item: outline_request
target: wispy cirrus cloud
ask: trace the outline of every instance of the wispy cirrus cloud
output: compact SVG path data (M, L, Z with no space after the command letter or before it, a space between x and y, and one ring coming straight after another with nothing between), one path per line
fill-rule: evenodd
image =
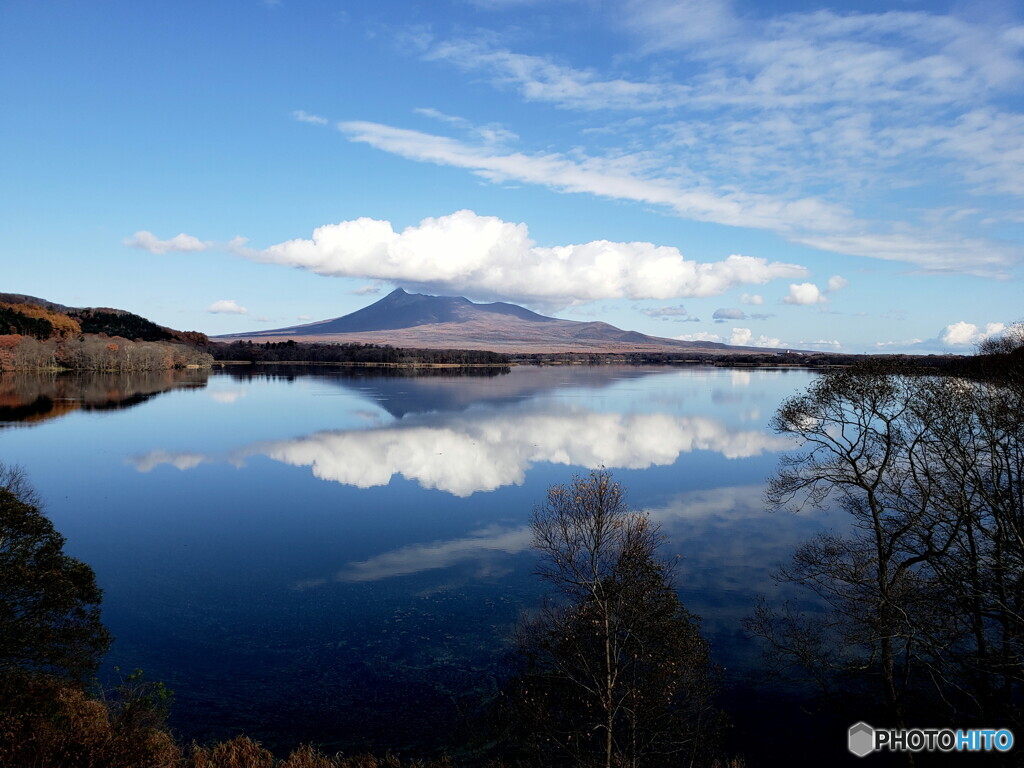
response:
M669 179L645 176L648 164L638 157L587 157L579 159L556 153L527 154L521 153L500 153L446 137L369 122L343 122L337 127L352 140L415 160L465 168L488 180L496 182L519 181L538 184L569 192L583 192L614 199L625 199L667 206L680 215L700 220L739 226L750 226L778 231L800 228L805 221L812 220L840 225L848 221L848 211L814 198L785 201L759 195L717 192L696 184L688 186Z
M560 153L534 153L508 152L447 137L375 123L352 121L337 125L350 140L417 161L462 168L495 183L514 181L536 184L564 192L581 193L664 206L682 218L773 231L793 241L832 252L912 263L924 270L962 272L1003 278L1021 256L1016 246L986 239L901 233L870 232L871 223L854 217L848 208L813 196L790 199L777 196L713 188L695 177L679 178L679 174L661 175L653 171L651 158L632 155L570 157Z
M327 118L314 114L308 113L304 110L296 110L291 113L291 115L294 119L300 122L316 125L324 126L328 124Z
M651 317L678 322L699 322L700 318L693 316L683 305L652 308L648 308L641 310L644 315Z
M671 109L683 105L693 92L693 88L671 83L644 82L622 78L606 79L594 70L575 68L558 64L543 56L521 54L487 45L478 41L453 40L435 44L422 56L429 61L444 61L465 70L485 72L495 84L515 88L525 100L551 103L561 108L587 110L623 110L638 111Z
M967 219L938 213L943 210L975 211L960 200L965 195L1024 196L1024 116L1013 106L1024 82L1024 25L924 11L848 12L821 10L770 15L746 13L727 0L630 0L607 8L608 23L633 35L635 49L601 64L573 65L569 50L550 55L514 51L500 33L441 39L423 36L415 50L426 61L455 68L525 100L579 113L579 141L570 141L564 151L514 152L496 152L476 143L408 131L400 127L354 122L340 124L349 138L413 160L460 167L495 182L520 181L566 191L661 205L682 218L773 231L796 243L831 252L906 263L924 271L1007 277L1024 257L1020 243L987 236L984 230L1019 218L1019 199L987 200L985 215L968 214ZM893 190L940 188L951 202L932 210L903 202ZM592 120L598 111L616 115Z

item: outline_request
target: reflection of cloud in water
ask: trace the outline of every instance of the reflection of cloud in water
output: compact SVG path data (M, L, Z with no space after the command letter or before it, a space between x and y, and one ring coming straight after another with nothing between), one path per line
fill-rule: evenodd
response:
M316 477L362 488L387 485L395 474L419 482L421 486L461 496L523 482L526 470L534 463L541 462L579 466L638 469L674 463L681 454L699 450L715 451L730 459L749 457L784 448L786 442L757 430L736 430L708 417L655 414L594 413L587 411L550 413L505 412L445 419L434 425L429 419L379 429L324 432L298 439L256 446L253 451L294 466L311 466Z
M752 376L750 371L738 370L734 369L730 371L730 378L732 387L736 388L741 387L750 387L752 380Z
M146 473L158 466L166 464L173 466L182 471L192 469L209 460L205 454L185 452L170 452L162 450L155 450L141 456L130 457L126 460L140 472Z
M748 551L748 538L752 536L764 543L764 527L780 529L781 537L787 544L793 534L777 524L792 520L789 516L783 521L775 519L764 510L761 485L718 488L687 492L676 497L666 506L648 509L651 518L669 534L670 554L681 553L690 561L690 555L702 563L721 561L722 568L740 565L725 555L726 551ZM528 526L510 528L493 526L460 538L412 545L388 551L365 560L349 563L333 577L338 581L373 581L444 568L471 561L485 564L504 555L515 555L531 549L531 532ZM763 576L767 576L773 566L770 562L748 562L744 556L742 565L756 569ZM309 587L326 583L326 579L311 579L296 586ZM759 585L751 585L752 592Z
M344 569L336 574L335 580L349 582L372 581L448 567L466 561L477 560L484 562L498 554L514 555L529 549L531 545L531 532L527 526L513 528L493 527L474 532L465 538L412 545L386 552L363 561L349 563Z
M238 389L236 390L213 390L209 392L211 399L218 403L225 404L231 404L245 396L246 390Z

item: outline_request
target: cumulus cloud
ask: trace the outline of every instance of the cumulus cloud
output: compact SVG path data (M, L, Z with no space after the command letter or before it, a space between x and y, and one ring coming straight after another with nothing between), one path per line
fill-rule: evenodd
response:
M1006 324L1001 322L990 322L980 325L963 321L959 321L946 326L934 337L925 339L915 338L900 340L875 342L874 347L879 350L904 351L918 353L928 351L932 352L955 351L963 354L989 337L997 336L1006 330Z
M642 242L597 241L550 247L537 246L530 238L527 226L462 210L446 216L425 219L417 225L395 232L390 222L365 218L318 227L309 239L290 240L259 251L245 251L246 258L306 269L322 275L368 278L419 286L433 291L467 293L482 298L507 299L562 307L574 302L607 299L665 299L719 295L739 285L762 284L780 278L806 275L807 270L801 266L734 254L721 261L701 263L686 259L677 248Z
M215 302L208 307L207 312L215 314L237 314L241 315L248 314L248 309L238 304L235 300L227 299L222 299Z
M764 301L762 295L745 293L740 296L741 303L749 305L762 305Z
M1006 328L1005 324L1000 322L989 322L982 328L974 324L963 321L959 321L945 327L938 338L943 345L960 347L973 346L990 337L998 335Z
M727 343L736 346L777 348L785 346L780 339L772 337L762 334L755 336L751 330L747 328L733 328L731 334Z
M164 254L174 252L199 252L208 250L214 247L214 243L202 241L195 237L184 233L179 234L171 238L164 240L159 239L151 232L143 230L137 232L132 236L122 241L124 245L141 249L154 254Z
M791 284L789 294L781 301L786 304L795 305L810 305L827 303L828 299L815 284L808 282L797 284Z
M316 125L327 125L328 121L326 118L313 114L308 113L303 110L296 110L291 113L293 118L298 121Z

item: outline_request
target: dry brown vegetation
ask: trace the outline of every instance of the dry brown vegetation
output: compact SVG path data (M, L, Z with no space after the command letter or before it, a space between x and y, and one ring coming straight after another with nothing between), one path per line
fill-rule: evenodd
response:
M107 702L91 698L76 688L43 679L21 681L16 693L8 686L4 692L12 697L0 709L0 765L22 768L453 768L453 763L446 757L434 760L404 760L392 755L328 756L310 745L299 746L286 759L279 759L257 742L244 735L208 746L194 744L182 749L142 700L141 713L138 700L132 715L130 707L113 707Z
M206 366L212 363L212 356L187 345L162 342L136 342L117 337L82 335L64 340L53 338L41 341L31 337L8 334L0 337L0 371L63 369L107 371L125 371L154 370L192 366Z

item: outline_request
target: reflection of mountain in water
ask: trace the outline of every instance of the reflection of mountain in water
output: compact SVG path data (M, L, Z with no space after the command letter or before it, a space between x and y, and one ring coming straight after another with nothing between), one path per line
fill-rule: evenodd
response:
M203 369L169 369L128 373L75 372L49 373L22 372L0 374L0 425L9 426L13 424L29 425L60 417L77 410L93 411L126 409L142 403L161 393L174 389L205 387L210 371Z
M284 366L260 366L257 372L232 370L230 375L239 380L267 377L294 379L299 375L315 376L318 380L349 390L375 402L395 418L401 418L413 413L463 411L474 405L496 405L511 404L531 399L557 389L568 388L602 389L622 379L637 379L666 372L671 369L642 368L627 366L569 366L441 369L331 368Z

